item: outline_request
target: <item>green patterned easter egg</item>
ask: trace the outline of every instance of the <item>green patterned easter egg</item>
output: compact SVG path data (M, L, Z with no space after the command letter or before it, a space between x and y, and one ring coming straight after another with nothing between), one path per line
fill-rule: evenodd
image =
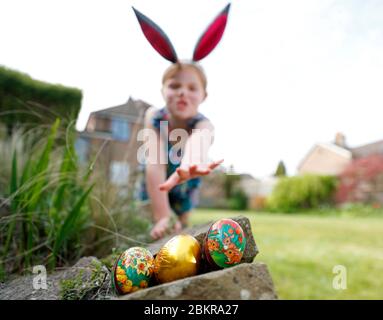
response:
M153 273L153 267L154 259L152 254L147 249L140 247L132 247L121 254L121 255L117 260L112 270L112 285L117 294L126 294L148 287L148 285Z

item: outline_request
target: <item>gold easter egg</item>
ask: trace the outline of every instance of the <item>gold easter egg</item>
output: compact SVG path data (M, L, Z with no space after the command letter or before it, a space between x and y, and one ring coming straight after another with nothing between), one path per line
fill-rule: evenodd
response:
M169 282L191 276L196 275L199 269L201 258L201 249L198 241L190 235L182 234L183 235L178 235L170 239L159 251L154 262L154 275L159 283L164 283Z

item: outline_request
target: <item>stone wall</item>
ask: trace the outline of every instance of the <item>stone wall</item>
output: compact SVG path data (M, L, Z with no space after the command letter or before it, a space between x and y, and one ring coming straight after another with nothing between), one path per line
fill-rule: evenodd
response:
M36 275L21 276L5 283L0 283L0 300L45 300L68 299L83 299L87 300L102 299L134 300L138 299L195 300L236 300L277 299L272 279L266 264L257 261L253 261L258 253L258 248L255 242L251 228L250 222L245 216L231 218L240 224L247 236L247 243L241 263L236 266L216 271L204 267L198 275L151 287L129 294L121 296L116 296L111 287L110 270L100 261L94 257L85 257L81 259L72 267L57 271L47 276L47 289L35 289L33 285ZM195 237L201 244L212 222L184 230L185 232ZM148 246L153 255L157 254L159 249L173 236L169 236Z

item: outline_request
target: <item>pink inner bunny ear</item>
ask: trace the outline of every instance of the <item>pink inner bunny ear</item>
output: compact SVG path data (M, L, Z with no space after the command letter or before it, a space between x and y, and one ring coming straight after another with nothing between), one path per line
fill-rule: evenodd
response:
M150 19L141 13L133 7L132 7L141 27L142 30L145 36L154 49L163 57L168 60L174 63L177 62L177 56L175 51L169 39L162 29Z
M228 17L230 6L230 2L224 9L214 20L208 27L202 35L198 41L193 54L193 61L199 61L206 57L210 52L214 49L221 39L225 29Z

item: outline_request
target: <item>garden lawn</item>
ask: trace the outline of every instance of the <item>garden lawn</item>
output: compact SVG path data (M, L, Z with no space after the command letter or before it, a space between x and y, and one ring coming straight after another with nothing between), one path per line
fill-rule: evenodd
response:
M191 219L192 224L198 224L220 219L242 215L250 219L254 237L260 252L254 260L264 262L268 265L279 299L383 299L383 217L346 217L294 214L257 213L246 211L227 211L198 209L192 214ZM333 267L342 264L347 270L347 290L337 290L333 288L333 279L337 274L333 273Z

